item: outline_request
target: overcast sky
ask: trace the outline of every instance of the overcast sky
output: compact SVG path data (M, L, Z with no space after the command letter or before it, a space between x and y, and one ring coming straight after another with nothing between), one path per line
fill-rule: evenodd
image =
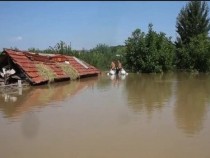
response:
M66 1L60 2L46 2L23 2L10 2L4 1L6 2L0 2L0 51L4 48L16 47L23 50L34 47L34 48L45 49L50 47L48 46L53 46L61 40L68 44L71 42L72 49L89 49L94 47L98 44L101 43L114 46L115 45L123 45L125 41L135 29L140 28L142 31L147 32L149 23L153 23L153 29L158 32L165 32L167 37L172 36L172 40L176 38L176 18L180 12L181 8L185 6L186 1L150 1L146 2L140 1L127 2L123 1L97 2L96 1L88 2L83 1L77 2Z

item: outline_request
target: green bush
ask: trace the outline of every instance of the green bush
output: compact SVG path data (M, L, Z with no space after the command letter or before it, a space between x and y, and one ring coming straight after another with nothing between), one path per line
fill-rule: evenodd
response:
M149 24L148 29L149 27L148 33L146 34L139 29L136 29L132 34L132 36L127 39L125 43L126 45L126 63L129 69L134 72L138 72L138 71L150 73L153 72L161 72L171 70L173 67L175 48L173 44L170 39L170 38L165 37L165 34L161 32L162 33L156 33L152 28L152 24Z

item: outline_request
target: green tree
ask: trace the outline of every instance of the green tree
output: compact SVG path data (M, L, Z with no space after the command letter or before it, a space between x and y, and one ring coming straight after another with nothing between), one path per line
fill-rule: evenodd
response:
M106 70L108 67L109 66L112 54L110 47L111 46L109 46L105 44L98 44L96 47L90 50L90 53L88 53L89 57L89 63L103 70Z
M149 23L148 29L148 33L146 34L139 29L137 29L133 32L131 37L130 37L125 41L126 47L126 63L129 69L133 72L137 72L139 71L151 73L149 72L158 72L167 71L173 68L174 50L175 50L174 46L171 41L171 39L166 37L164 33L157 33L152 29L153 25Z
M145 41L145 33L140 30L141 29L137 29L132 33L131 37L127 37L129 38L125 41L126 51L126 56L125 54L126 59L126 63L128 67L132 72L136 72L141 70L142 67L144 67L144 54L140 53L148 50L146 50Z
M208 38L207 38L202 34L190 39L190 43L187 46L187 50L191 60L190 59L191 66L190 64L191 68L192 69L196 70L200 72L206 72L210 70L210 42Z
M176 46L176 64L178 69L192 70L196 70L201 72L205 72L210 70L210 65L209 61L210 59L209 52L209 48L210 42L208 37L208 33L210 29L210 22L208 16L209 10L208 6L206 2L196 1L192 1L187 3L185 7L182 8L177 18L176 29L176 33L177 32L179 36L177 37Z
M117 59L121 60L121 61L123 65L125 60L124 58L125 50L125 46L117 45L119 46L109 46L105 44L98 44L97 46L92 49L88 51L81 52L76 54L75 55L79 58L96 67L102 70L106 70L110 68L111 61L113 60L117 60Z
M37 53L42 52L42 51L33 47L31 48L29 48L28 51L31 52Z
M53 54L54 53L65 54L68 55L66 54L71 54L72 53L71 49L71 45L67 45L64 41L61 40L61 41L57 43L54 47L49 46L51 47L49 47Z
M208 5L205 1L191 1L187 3L185 7L183 7L178 15L176 25L176 31L179 35L178 39L177 40L180 45L182 43L185 44L190 42L190 38L194 37L198 35L203 34L207 37L208 36L208 32L210 29L210 25L208 15L209 10Z

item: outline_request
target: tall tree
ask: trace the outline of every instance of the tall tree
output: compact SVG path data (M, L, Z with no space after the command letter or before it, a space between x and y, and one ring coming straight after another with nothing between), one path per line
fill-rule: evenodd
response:
M209 10L208 5L205 1L191 1L187 3L185 7L183 7L178 15L176 25L176 31L179 35L179 37L177 39L177 44L182 44L180 43L186 44L190 42L190 38L192 38L198 35L203 34L207 37L210 29L210 22L209 24L210 19L208 18L208 14Z
M176 45L177 49L176 50L176 64L178 69L193 70L195 70L205 72L210 70L210 51L209 53L210 45L210 41L208 37L208 33L210 29L210 20L208 16L209 10L207 3L204 1L191 1L186 4L186 6L182 8L177 18L176 28L176 32L180 35L177 38Z
M146 34L139 29L136 29L129 38L125 41L126 51L126 56L125 54L127 68L134 72L138 72L139 71L148 73L153 72L161 72L170 70L173 68L174 50L175 50L170 38L167 38L163 32L158 33L153 30L153 25L149 23L148 28L148 33Z

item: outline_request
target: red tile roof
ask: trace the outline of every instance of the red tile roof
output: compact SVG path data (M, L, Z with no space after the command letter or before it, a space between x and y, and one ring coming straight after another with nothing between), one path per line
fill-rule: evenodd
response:
M80 75L81 76L83 76L91 74L94 72L98 74L99 73L101 72L93 66L86 63L87 62L82 61L82 63L87 67L85 67L78 62L76 61L79 60L75 57L70 56L66 56L66 57L72 66L72 67L76 69Z
M70 76L67 75L57 63L63 62L67 61L78 73L80 78L81 77L91 75L97 75L101 72L99 70L93 66L88 64L81 60L75 57L71 56L67 56L59 54L56 55L52 54L41 54L43 55L33 53L31 52L23 51L19 51L8 49L4 49L4 53L10 57L13 61L15 63L19 66L19 68L23 70L31 82L33 84L37 84L45 82L48 82L48 79L45 79L41 76L40 76L38 71L36 65L41 63L48 67L49 68L54 72L55 78L53 79L70 79Z

